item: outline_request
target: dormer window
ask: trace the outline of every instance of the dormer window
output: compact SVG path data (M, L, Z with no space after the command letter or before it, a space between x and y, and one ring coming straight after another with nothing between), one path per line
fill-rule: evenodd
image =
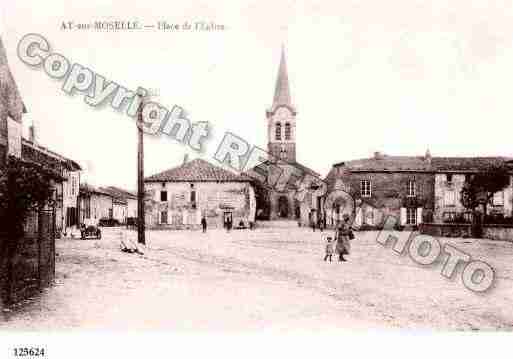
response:
M281 123L277 122L279 123L276 123L275 134L275 138L277 141L281 141L282 138L281 133L282 132L281 129Z

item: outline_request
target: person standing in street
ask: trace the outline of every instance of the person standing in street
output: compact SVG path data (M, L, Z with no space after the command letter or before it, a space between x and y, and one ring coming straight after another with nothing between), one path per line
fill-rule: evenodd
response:
M206 233L207 227L207 222L205 217L203 216L201 220L202 229L203 233Z
M349 222L349 218L345 216L343 220L344 221L340 221L335 230L335 237L337 241L336 250L339 256L339 261L343 262L344 261L348 261L343 257L350 254L350 238L352 235L352 233L348 223Z
M327 241L325 249L325 254L324 261L327 261L329 257L329 259L330 263L332 261L333 247L332 239L331 237L327 237Z

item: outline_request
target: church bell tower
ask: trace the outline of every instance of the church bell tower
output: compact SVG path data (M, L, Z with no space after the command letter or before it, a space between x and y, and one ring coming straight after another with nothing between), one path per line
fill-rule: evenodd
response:
M267 110L266 114L268 125L268 153L275 159L280 159L292 163L296 163L296 111L291 100L284 48L282 47L280 62L272 106Z

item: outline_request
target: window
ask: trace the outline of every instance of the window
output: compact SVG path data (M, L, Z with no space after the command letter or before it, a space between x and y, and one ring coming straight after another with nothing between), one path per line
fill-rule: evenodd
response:
M167 224L168 222L168 212L166 211L162 211L161 214L161 224Z
M447 174L446 177L447 183L450 184L452 183L452 176L453 178L452 174Z
M90 197L86 197L84 202L85 210L85 215L84 215L87 219L91 218L91 199Z
M281 123L277 122L279 123L276 123L275 134L275 139L279 141L281 141L282 137L281 136Z
M504 204L504 191L501 191L494 193L492 200L493 205L496 206L503 206Z
M465 174L465 182L468 183L469 183L471 179L471 175L469 174Z
M444 205L447 206L455 206L456 194L454 190L449 190L451 191L445 191L444 196Z
M416 195L416 184L415 180L408 180L407 185L407 196L410 197L415 197Z
M72 175L74 174L70 174L71 185L70 192L70 196L74 196L75 194L76 182L76 178Z
M417 223L417 209L415 208L407 208L406 211L406 224L409 225L416 225Z
M167 191L161 191L160 194L160 198L161 202L167 202Z
M285 126L285 140L290 140L291 138L291 127L290 123L286 123Z
M362 180L361 183L361 196L364 197L371 197L371 181L369 180Z

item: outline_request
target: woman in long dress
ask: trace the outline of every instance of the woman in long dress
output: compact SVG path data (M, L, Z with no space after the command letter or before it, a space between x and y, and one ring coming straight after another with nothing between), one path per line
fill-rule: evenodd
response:
M346 261L344 255L350 255L350 239L349 237L351 229L349 227L346 221L340 221L335 230L335 237L337 241L336 247L336 251L339 256L339 261Z

